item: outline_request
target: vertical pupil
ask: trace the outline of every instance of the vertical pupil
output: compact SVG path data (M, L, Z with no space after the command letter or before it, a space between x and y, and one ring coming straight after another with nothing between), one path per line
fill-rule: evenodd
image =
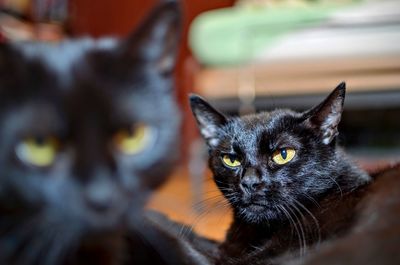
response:
M134 135L135 128L129 128L127 131L129 137L132 137L133 133Z
M235 159L235 157L231 155L229 157L231 163L234 163Z
M35 143L40 146L44 145L45 143L45 138L43 137L36 137L35 139Z
M287 151L284 147L282 150L281 148L281 155L283 159L286 159L287 157Z

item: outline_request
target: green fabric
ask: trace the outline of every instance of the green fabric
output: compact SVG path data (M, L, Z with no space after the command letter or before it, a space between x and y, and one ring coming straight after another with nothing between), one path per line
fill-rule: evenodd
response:
M284 36L291 32L311 26L316 25L327 20L332 13L343 7L343 5L333 5L322 4L297 7L272 7L259 9L234 7L214 10L203 13L196 18L191 26L189 34L189 44L193 53L200 62L207 65L226 65L241 64L246 62L257 56L259 52L267 48Z

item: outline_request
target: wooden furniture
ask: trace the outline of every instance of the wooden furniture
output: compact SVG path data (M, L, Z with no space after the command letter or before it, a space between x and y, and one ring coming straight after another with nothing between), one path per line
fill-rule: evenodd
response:
M300 29L274 40L274 44L267 47L254 58L250 59L247 64L230 67L216 66L209 65L202 68L195 76L195 91L212 100L224 110L233 111L238 108L241 99L255 98L255 104L258 109L269 109L275 106L288 106L299 108L309 107L313 97L328 94L340 81L346 81L350 101L345 105L349 108L359 108L400 107L400 38L400 2L392 0L367 1L332 14L329 19L319 24ZM257 25L256 29L272 25ZM250 43L248 49L251 49L251 39L242 43ZM253 36L251 32L245 36Z
M361 108L400 107L400 54L376 58L372 57L352 58L335 58L328 60L306 60L302 61L261 63L243 66L227 68L204 68L195 75L195 91L211 100L222 109L229 112L236 112L240 104L242 86L252 86L253 91L248 91L255 94L254 104L257 109L270 109L276 107L287 107L303 109L313 105L318 99L327 94L341 81L346 81L347 85L348 97L347 108Z

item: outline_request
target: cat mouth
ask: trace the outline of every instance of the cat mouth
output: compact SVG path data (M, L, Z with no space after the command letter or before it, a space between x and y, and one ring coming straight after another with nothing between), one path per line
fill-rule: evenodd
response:
M264 196L255 195L252 195L248 196L244 196L242 199L242 203L243 207L248 207L252 206L257 207L264 207L262 208L270 207L270 203L268 203L268 199Z
M276 212L273 207L270 206L263 202L249 202L251 203L243 204L240 210L238 211L241 213L240 218L244 218L247 222L254 223L263 223L266 221L274 220L276 217Z
M249 203L244 205L244 209L245 208L252 211L265 211L268 207L269 206L265 203L259 202L251 202Z
M264 211L266 207L267 206L255 203L251 203L253 204L248 205L246 208L250 210L255 212Z

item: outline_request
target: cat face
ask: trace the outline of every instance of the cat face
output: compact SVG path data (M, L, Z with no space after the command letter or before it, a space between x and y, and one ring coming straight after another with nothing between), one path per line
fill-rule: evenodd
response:
M53 232L64 241L80 232L104 231L117 229L129 222L129 218L142 208L148 193L162 183L170 171L176 156L176 137L179 127L179 113L174 99L172 75L177 47L180 15L176 3L168 2L155 10L138 30L125 40L107 39L94 40L88 39L69 40L59 44L27 43L4 45L0 47L0 247L5 251L11 242L6 239L11 237L14 243L29 236L20 234L28 227L27 232L41 234L45 232L51 237Z
M321 104L308 111L300 113L289 110L278 110L240 117L227 117L216 110L198 96L191 96L191 107L200 128L201 134L205 139L209 149L209 165L214 175L214 180L226 198L233 206L236 217L246 221L258 223L267 220L271 221L293 214L285 211L295 211L304 210L303 206L313 202L322 194L335 186L335 179L340 173L340 155L335 146L335 138L337 134L337 127L341 116L345 93L345 84L341 83Z

